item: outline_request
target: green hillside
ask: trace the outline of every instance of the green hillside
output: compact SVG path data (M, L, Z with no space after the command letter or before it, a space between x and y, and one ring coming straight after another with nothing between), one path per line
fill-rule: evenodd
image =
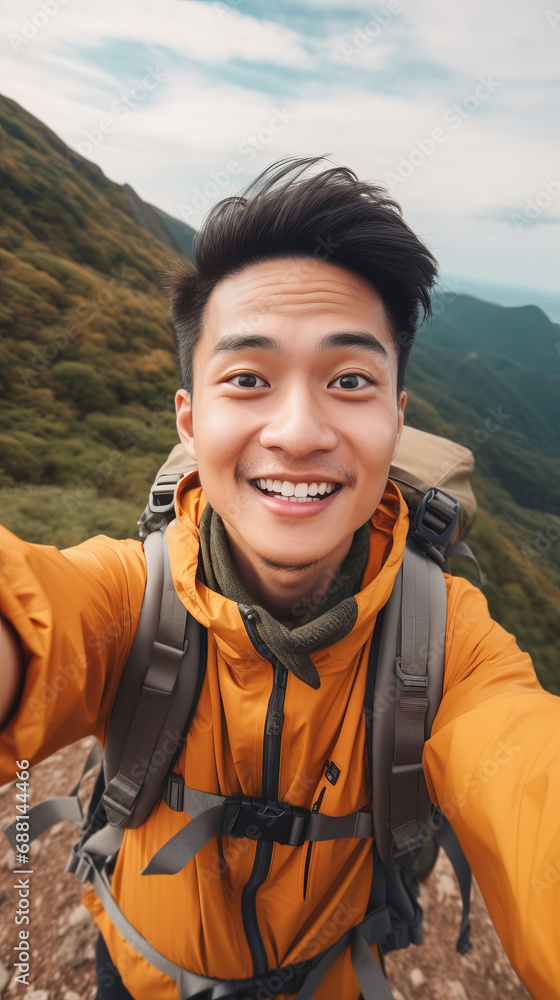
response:
M178 380L171 324L157 274L171 252L134 220L154 211L132 213L130 197L94 165L78 157L49 130L11 100L0 98L0 439L0 521L29 541L68 547L97 532L120 537L136 535L136 522L155 472L176 440L173 399ZM467 444L476 452L475 488L481 509L470 539L488 579L484 589L492 612L533 657L541 681L560 694L560 463L556 429L560 424L560 329L535 307L508 310L464 295L438 304L434 321L421 331L409 365L407 422ZM192 247L192 230L160 212L167 227L187 254ZM457 560L457 571L471 572Z
M32 540L51 540L60 546L76 543L89 532L88 510L103 524L104 501L109 497L107 531L123 534L134 532L138 506L142 504L146 483L159 466L161 455L176 439L173 398L178 379L168 307L159 286L157 270L170 255L168 251L134 222L128 197L95 166L77 156L48 129L12 101L0 98L0 210L3 218L0 257L0 478L3 523Z

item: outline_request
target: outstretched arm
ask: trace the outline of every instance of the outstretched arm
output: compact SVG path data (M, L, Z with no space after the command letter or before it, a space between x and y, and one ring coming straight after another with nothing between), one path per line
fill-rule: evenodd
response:
M555 1000L559 997L560 967L560 698L544 691L537 679L529 656L518 648L514 638L491 619L482 593L458 578L450 588L443 699L424 752L424 769L433 801L437 802L450 821L470 863L508 957L535 1000Z
M10 624L0 630L0 639L6 655L0 655L1 702L4 721L0 729L0 784L12 779L15 759L28 759L32 764L87 735L94 735L103 741L108 719L124 666L134 638L143 597L146 573L142 542L130 539L119 541L100 534L75 547L59 551L56 547L27 543L0 526L2 565L0 576L0 617Z

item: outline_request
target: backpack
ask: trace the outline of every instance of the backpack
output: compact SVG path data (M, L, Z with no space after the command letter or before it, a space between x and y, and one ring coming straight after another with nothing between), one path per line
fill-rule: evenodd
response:
M470 480L475 461L468 448L405 426L396 464L391 466L390 478L397 483L409 506L411 525L402 564L389 600L378 616L369 653L364 705L369 769L372 782L372 808L336 818L285 803L213 794L187 787L174 767L185 742L204 679L206 663L206 631L183 607L173 585L165 536L166 526L174 516L175 483L197 467L179 443L157 475L139 524L147 565L145 594L133 645L116 695L103 754L98 744L92 749L81 775L103 760L84 820L77 793L82 778L67 798L42 802L29 811L30 841L61 819L71 819L83 828L66 868L91 883L116 928L146 959L177 982L180 1000L201 997L259 998L297 989L297 1000L310 1000L324 974L343 948L350 944L353 964L365 1000L393 997L369 944L377 942L380 955L422 941L418 881L432 869L439 845L445 848L458 877L464 910L456 950L465 955L470 949L469 933L470 869L453 830L443 814L432 806L423 774L421 755L442 697L446 618L446 591L443 573L451 554L473 555L462 540L477 513ZM127 920L112 896L110 879L125 829L140 827L161 797L173 811L185 811L191 821L155 853L142 875L176 874L214 835L260 838L294 846L342 837L374 838L373 878L367 916L334 944L297 967L280 967L265 976L229 982L199 976L175 965L154 949ZM338 779L336 764L327 761L325 776L332 784ZM15 850L14 823L4 831Z

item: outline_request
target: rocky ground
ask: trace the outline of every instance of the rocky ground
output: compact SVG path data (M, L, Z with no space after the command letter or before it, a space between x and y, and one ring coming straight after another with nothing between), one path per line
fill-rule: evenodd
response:
M17 898L13 886L14 857L4 838L0 842L0 999L10 1000L93 1000L96 994L94 964L94 945L97 934L93 921L80 902L84 890L76 878L64 872L66 861L76 837L76 827L64 822L45 834L31 848L31 968L29 988L14 981L13 948L17 938L14 916ZM530 997L511 967L493 928L478 887L474 885L471 912L473 951L463 959L454 950L460 918L458 890L449 863L440 853L438 864L420 893L424 913L425 945L387 956L389 981L396 1000L519 1000ZM66 795L78 776L92 741L85 740L59 752L35 768L31 778L31 800L36 802L51 795ZM15 787L9 784L0 790L0 829L15 816ZM93 776L84 785L85 794L91 790Z

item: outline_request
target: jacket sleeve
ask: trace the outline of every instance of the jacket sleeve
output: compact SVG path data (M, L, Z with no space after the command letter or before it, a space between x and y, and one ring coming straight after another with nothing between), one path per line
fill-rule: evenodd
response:
M553 1000L560 992L560 698L543 691L536 677L530 657L519 649L514 638L490 618L484 595L462 579L448 579L448 608L445 673L443 698L424 752L424 769L432 800L443 810L458 836L486 902L491 917L511 963L535 1000Z
M15 779L15 761L26 759L34 764L76 740L92 734L104 742L107 719L134 636L142 603L146 574L142 543L131 539L120 541L101 535L66 550L24 542L0 526L0 614L10 621L21 641L26 662L24 685L18 705L0 735L0 785Z

